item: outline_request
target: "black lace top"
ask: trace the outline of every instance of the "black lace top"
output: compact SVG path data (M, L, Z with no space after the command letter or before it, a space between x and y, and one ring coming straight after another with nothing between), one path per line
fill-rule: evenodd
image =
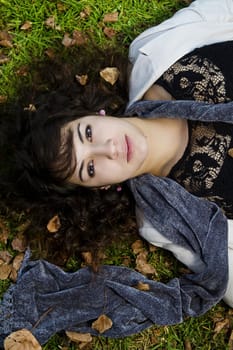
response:
M233 158L229 155L233 146L233 126L229 124L219 123L213 123L193 122L189 121L189 143L182 158L171 171L170 176L184 187L190 192L200 197L204 197L217 203L223 210L228 218L233 218ZM162 86L176 99L189 99L216 103L221 102L227 102L233 99L233 42L227 42L203 47L195 50L178 61L168 69L156 83Z

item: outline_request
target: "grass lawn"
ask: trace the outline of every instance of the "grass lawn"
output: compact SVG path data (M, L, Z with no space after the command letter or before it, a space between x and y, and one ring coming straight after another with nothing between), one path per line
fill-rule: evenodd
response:
M52 55L64 55L64 59L72 54L74 40L76 39L75 48L82 45L85 40L90 47L93 42L102 47L115 46L120 47L126 53L130 42L142 31L152 25L159 23L170 16L178 9L188 5L189 0L59 0L0 0L0 103L15 96L21 83L30 83L30 72L28 68L31 62L39 62ZM197 318L188 319L180 325L165 327L159 327L155 326L137 335L116 340L97 337L87 344L71 342L63 333L55 336L42 348L47 350L102 349L107 350L153 350L157 349L170 350L220 350L233 349L233 337L231 336L233 324L233 312L224 303L220 303L205 315ZM156 278L166 281L178 273L182 268L168 253L158 249L154 252L149 252L149 262L156 270ZM113 264L122 264L125 257L130 257L130 266L135 267L135 261L136 257L128 243L110 249L106 254L106 263ZM0 224L2 220L10 231L9 240L13 238L15 233L25 219L23 215L13 218L12 212L8 218L0 216ZM10 280L0 280L0 296L8 288ZM9 241L5 242L0 243L0 250L11 250ZM77 264L73 261L70 268L75 269ZM106 19L105 15L113 14ZM0 237L2 228L0 225Z

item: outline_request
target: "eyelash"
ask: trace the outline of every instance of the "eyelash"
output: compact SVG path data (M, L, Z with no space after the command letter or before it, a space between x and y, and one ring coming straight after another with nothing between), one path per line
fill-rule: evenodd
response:
M92 129L90 125L87 125L85 130L85 134L86 138L89 142L92 142Z
M87 170L88 174L90 177L94 177L95 176L95 172L94 161L92 160L88 163Z

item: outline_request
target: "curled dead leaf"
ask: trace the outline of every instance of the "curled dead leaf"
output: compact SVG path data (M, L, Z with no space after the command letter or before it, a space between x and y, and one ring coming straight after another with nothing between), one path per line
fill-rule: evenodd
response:
M150 285L148 283L144 283L140 281L139 281L137 285L134 286L134 288L135 288L142 291L149 291L150 289Z
M44 22L45 26L48 28L54 29L60 31L61 29L62 28L58 25L56 25L56 21L54 16L51 16L47 18Z
M116 34L116 30L114 28L104 27L103 31L107 38L112 39Z
M19 233L21 234L19 234L12 240L11 245L13 249L20 252L24 252L25 251L27 247L26 240L23 234Z
M81 254L84 260L84 261L87 265L91 265L93 261L92 255L91 252L82 252Z
M57 232L60 228L61 226L60 219L58 215L55 215L54 217L50 219L47 225L47 230L52 233L53 233Z
M86 75L75 75L76 80L77 80L80 85L85 86L87 83L88 79L88 75L84 74Z
M54 59L56 55L54 49L53 48L49 48L45 50L45 54L51 59Z
M92 328L96 330L101 334L105 332L107 330L111 328L113 323L112 324L112 320L110 318L103 314L104 315L100 315L98 319L92 323Z
M12 42L9 40L3 39L5 40L0 40L0 46L2 46L8 48L12 48L13 46Z
M0 40L5 40L12 41L12 37L13 38L11 34L5 30L1 31L0 32Z
M139 253L136 259L136 269L143 274L147 275L150 274L156 274L156 270L155 269L152 265L147 262L147 257L148 253L145 251L143 251Z
M82 45L86 43L87 41L87 36L82 32L78 30L74 30L72 36L73 34L73 39L75 40L75 44L78 45Z
M12 263L13 268L17 271L20 269L22 262L24 258L24 253L19 253L21 254L16 255Z
M144 250L143 241L139 239L135 241L131 246L132 249L134 254L137 254Z
M89 17L91 12L91 8L88 6L84 8L80 13L80 17L81 19L85 19Z
M233 158L233 148L230 148L227 153L228 153L229 156Z
M118 79L120 73L117 67L107 67L100 71L100 76L106 81L112 85L114 85Z
M65 33L63 38L62 41L63 46L68 47L70 47L75 45L75 41L74 39L70 37L69 33Z
M88 343L92 341L92 337L90 333L80 333L67 331L65 332L69 339L74 342L83 342Z
M227 318L221 321L217 322L216 322L214 330L214 334L215 333L214 337L219 334L222 330L224 328L229 328L229 326L230 322L228 318Z
M11 272L12 268L12 266L5 263L4 263L0 265L0 280L6 280L9 276Z
M12 255L6 250L2 251L0 251L0 259L5 263L9 264L12 259Z
M24 349L31 350L42 350L42 348L37 340L34 336L29 330L25 329L22 329L12 333L7 337L5 338L4 343L4 349L7 350L26 350Z
M32 27L32 22L30 21L26 21L20 28L22 30L26 30L24 31L31 29Z
M103 19L103 22L108 23L106 22L113 23L118 21L118 12L115 12L106 14L105 15Z

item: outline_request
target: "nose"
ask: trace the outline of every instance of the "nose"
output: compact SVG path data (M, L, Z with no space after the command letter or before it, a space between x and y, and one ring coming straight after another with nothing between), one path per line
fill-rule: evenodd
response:
M113 160L117 159L118 155L116 144L113 139L110 139L106 141L106 142L98 144L90 144L89 152L90 152L89 156L103 156L108 158L109 159Z

